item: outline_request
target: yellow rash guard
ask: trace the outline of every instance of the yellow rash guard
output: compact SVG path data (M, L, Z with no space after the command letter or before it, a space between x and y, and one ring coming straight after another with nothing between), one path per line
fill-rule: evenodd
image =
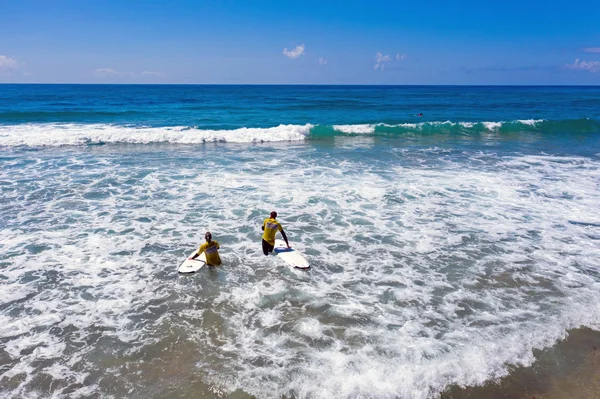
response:
M221 261L218 251L220 247L217 241L213 241L209 242L206 242L201 245L197 253L200 256L204 251L206 254L206 258L207 262L206 263L211 266L220 265Z
M271 245L275 246L275 237L277 231L283 231L281 224L272 218L268 218L263 221L264 232L262 238Z

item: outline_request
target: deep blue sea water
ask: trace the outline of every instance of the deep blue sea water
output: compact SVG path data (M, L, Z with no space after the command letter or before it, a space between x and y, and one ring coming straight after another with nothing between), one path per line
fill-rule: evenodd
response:
M535 349L551 347L571 329L582 326L600 330L600 87L274 86L0 85L0 394L15 397L197 397L343 397L434 398L453 385L477 386L507 375L515 366L532 364ZM275 256L262 256L260 224L275 209L292 245L313 265L309 273L291 269ZM178 276L177 267L209 229L220 244L224 266Z

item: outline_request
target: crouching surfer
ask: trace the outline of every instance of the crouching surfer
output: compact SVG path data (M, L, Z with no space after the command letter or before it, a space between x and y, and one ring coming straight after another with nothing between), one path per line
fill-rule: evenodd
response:
M204 252L205 252L206 256L206 265L212 266L221 265L221 260L218 251L220 247L217 241L212 240L212 235L210 232L206 232L205 235L206 242L201 245L198 250L196 254L188 259L193 260Z

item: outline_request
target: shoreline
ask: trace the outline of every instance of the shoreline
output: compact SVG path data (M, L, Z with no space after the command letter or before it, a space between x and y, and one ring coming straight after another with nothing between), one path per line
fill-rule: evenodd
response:
M587 328L579 328L568 331L567 337L557 343L552 347L541 350L534 350L535 362L529 367L518 366L513 368L510 374L496 381L490 381L482 386L474 387L464 387L452 386L440 395L439 399L497 399L504 398L527 399L569 399L574 398L583 399L600 397L600 332Z

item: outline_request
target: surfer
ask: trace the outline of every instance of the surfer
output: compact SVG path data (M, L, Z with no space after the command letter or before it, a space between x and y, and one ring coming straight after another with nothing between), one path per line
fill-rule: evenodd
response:
M218 251L220 247L217 241L212 241L212 235L210 232L206 232L205 235L206 242L201 245L198 250L196 254L192 257L188 258L189 260L193 260L204 252L206 253L206 264L210 266L215 266L221 264L221 260Z
M423 115L423 113L419 113L415 116L422 117Z
M267 255L274 250L275 242L275 238L277 231L280 231L283 238L288 248L290 247L287 237L280 223L276 220L277 212L273 211L270 214L270 218L265 219L262 226L262 230L264 231L262 238L262 246L264 255Z

